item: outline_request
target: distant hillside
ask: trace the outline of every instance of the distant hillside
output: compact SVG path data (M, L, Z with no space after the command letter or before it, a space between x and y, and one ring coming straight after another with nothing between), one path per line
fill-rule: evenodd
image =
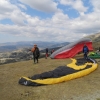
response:
M18 45L18 47L10 45L8 46L1 46L1 49L0 50L2 50L4 51L0 53L0 64L4 64L8 63L21 61L28 60L32 59L33 55L32 57L32 52L29 51L29 48L30 50L33 46L33 43L31 47L30 47L24 44L24 47L27 46L25 47L27 48L23 48L23 45L21 48L17 48L21 45ZM38 46L40 50L40 57L38 58L42 58L45 57L45 49L48 48L49 50L49 55L51 52L53 48L54 50L55 51L60 48L70 43L67 42L63 43L56 43L58 44L48 42L44 43L46 42L41 42L40 44L39 42L35 44L39 45ZM22 45L22 43L20 44ZM42 51L41 49L42 47Z
M7 52L18 49L16 46L0 46L0 52L6 52L9 51Z
M94 42L100 42L100 33L96 33L88 36L85 37L89 38Z
M69 44L69 42L60 43L54 42L48 42L34 41L30 41L28 42L24 42L8 43L0 44L0 64L3 64L8 63L21 61L26 60L32 59L32 53L28 50L32 48L34 44L37 44L40 50L41 54L40 58L45 57L45 49L48 48L49 50L49 54L50 54L52 49L56 50L55 51L60 48L64 46ZM83 38L90 38L92 40L93 44L94 51L95 50L97 50L100 46L100 33L96 33L85 37Z
M97 50L100 46L100 33L96 33L85 37L86 38L90 38L92 40L93 44L94 50Z
M62 47L69 44L71 42L65 42L63 43L57 43L53 45L47 47L49 48Z
M21 49L26 48L32 48L34 44L37 44L40 49L43 49L49 47L49 48L61 45L57 42L49 42L35 41L25 41L23 42L15 42L1 43L0 46L0 52L12 52L12 51ZM62 44L62 46L63 46L63 45Z

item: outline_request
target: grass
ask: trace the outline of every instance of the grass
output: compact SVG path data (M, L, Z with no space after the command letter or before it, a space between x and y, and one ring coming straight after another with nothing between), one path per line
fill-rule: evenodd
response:
M35 74L38 74L43 72L52 70L59 66L61 66L65 65L72 62L71 61L70 59L53 59L47 58L49 59L47 59L43 58L39 59L39 63L34 65L32 60L19 62L13 63L8 64L0 65L0 100L100 100L99 97L100 99L100 66L97 67L99 68L90 74L86 76L76 79L61 83L52 85L41 86L35 87L29 86L25 86L18 84L18 81L21 76L27 76L25 77L32 76ZM100 64L100 60L97 59L98 63L99 66Z

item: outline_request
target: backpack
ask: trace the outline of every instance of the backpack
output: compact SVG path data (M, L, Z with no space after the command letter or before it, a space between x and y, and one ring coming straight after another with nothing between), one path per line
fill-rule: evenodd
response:
M38 48L36 48L35 53L35 55L39 57L40 56L40 52Z

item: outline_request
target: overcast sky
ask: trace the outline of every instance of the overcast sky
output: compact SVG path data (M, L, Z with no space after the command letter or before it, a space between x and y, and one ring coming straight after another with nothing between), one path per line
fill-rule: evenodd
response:
M87 35L100 32L100 0L0 0L0 43L8 42L27 41L48 41L65 42L74 41L79 39Z

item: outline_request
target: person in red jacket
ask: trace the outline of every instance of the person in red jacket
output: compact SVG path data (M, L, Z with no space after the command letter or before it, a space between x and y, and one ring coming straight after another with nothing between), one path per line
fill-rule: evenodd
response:
M35 44L33 48L32 47L31 51L33 54L34 63L36 63L36 60L38 64L38 59L40 55L40 53L39 49L36 44Z

